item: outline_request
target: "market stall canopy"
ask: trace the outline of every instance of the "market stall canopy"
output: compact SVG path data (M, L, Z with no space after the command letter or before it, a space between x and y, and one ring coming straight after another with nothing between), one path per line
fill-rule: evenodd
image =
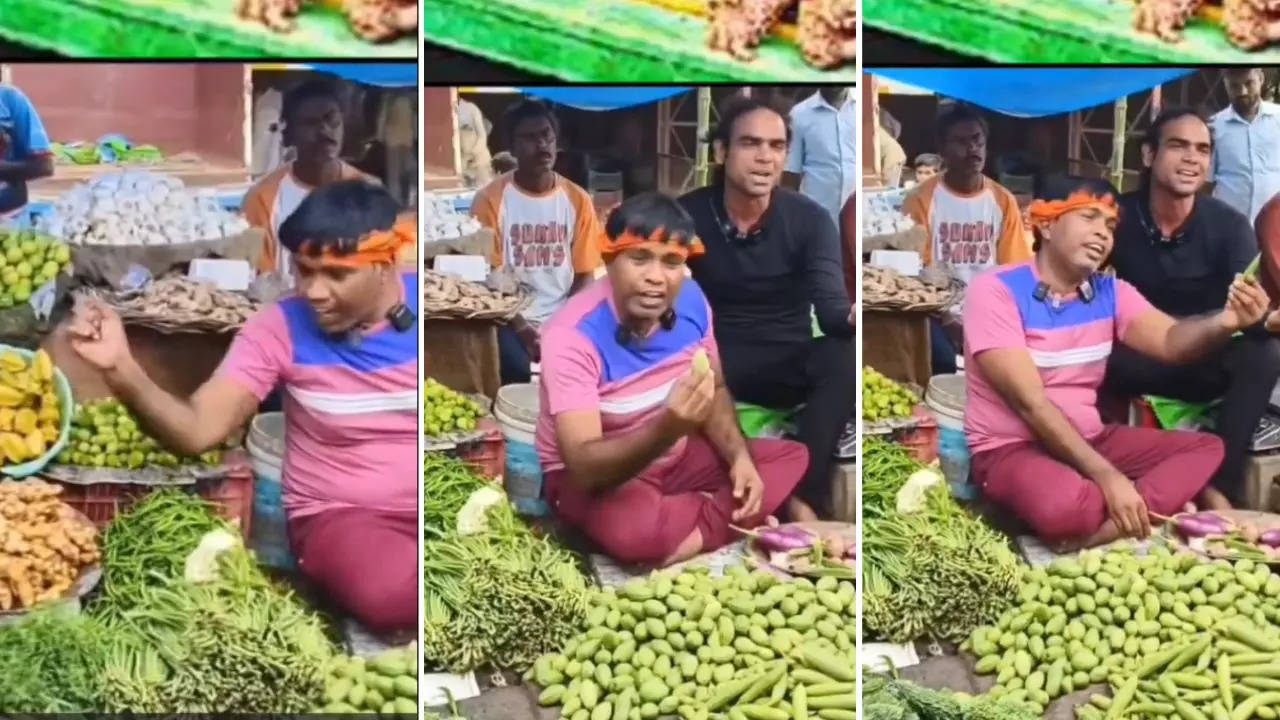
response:
M686 87L603 87L580 86L576 87L524 87L516 89L522 93L579 109L590 111L606 111L652 103L687 92L693 88Z
M347 80L364 84L385 87L415 87L418 83L418 69L415 63L287 63L283 64L254 64L254 70L308 70L332 74Z
M1060 114L1093 107L1175 80L1194 71L1183 68L1003 68L944 69L902 68L875 70L876 75L971 103L1004 114L1019 117L1036 117Z

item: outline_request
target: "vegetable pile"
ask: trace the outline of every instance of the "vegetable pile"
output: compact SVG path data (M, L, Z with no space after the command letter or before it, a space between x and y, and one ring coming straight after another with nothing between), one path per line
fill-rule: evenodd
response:
M46 712L107 713L301 713L322 704L332 650L318 618L264 575L234 532L201 500L171 489L151 494L129 512L117 516L104 534L104 592L93 600L86 615L70 615L39 611L11 626L0 626L0 711L15 713Z
M418 692L417 666L418 650L413 644L406 647L388 650L369 661L361 657L335 656L328 664L324 706L313 710L316 714L335 714L366 713L417 715L416 701Z
M28 230L0 229L0 309L9 307L26 302L36 290L54 278L61 272L69 272L71 267L71 254L68 246L48 235Z
M647 578L632 579L620 588L596 591L581 631L557 653L541 656L526 676L542 687L541 705L561 705L561 717L570 720L595 720L633 717L650 718L677 713L686 720L702 720L727 711L729 718L854 720L856 711L854 584L830 577L782 582L771 574L737 565L727 569L723 577L710 577L705 568L655 572Z
M211 582L187 581L187 558L210 532L225 533L227 525L201 500L172 489L151 494L130 512L117 517L105 533L107 593L94 608L95 617L114 633L125 638L108 649L102 703L106 712L185 712L301 713L311 709L323 696L325 667L333 653L318 618L268 579L238 540L213 559L215 574Z
M422 392L424 412L424 431L427 436L433 437L475 430L477 419L484 414L482 409L468 397L451 389L432 378L427 377L424 382Z
M861 717L865 720L1032 720L1041 716L1026 705L991 695L984 695L974 698L963 694L927 689L905 681L863 672Z
M920 399L914 392L884 375L870 366L864 366L862 371L863 405L862 416L864 420L874 422L911 417Z
M189 317L198 316L206 322L226 327L241 327L260 309L260 304L251 299L244 293L221 289L210 283L194 279L182 274L170 274L148 283L139 290L103 293L103 299L127 321L154 318Z
M78 466L137 469L148 466L175 467L182 465L219 465L222 460L222 451L213 449L196 458L181 458L161 447L157 441L142 431L137 420L124 404L113 398L105 398L79 407L73 422L71 438L58 457L58 463Z
M779 527L765 528L749 532L754 547L768 554L769 564L793 574L814 577L830 576L839 579L855 580L856 539L847 537L845 533L830 533L824 536L795 525L785 525ZM856 527L849 525L850 532L856 531Z
M1188 552L1175 553L1160 545L1141 558L1123 545L1107 552L1092 550L1025 573L1019 604L1001 616L996 624L975 629L965 646L978 656L976 671L998 675L994 695L1015 699L1029 699L1043 708L1054 698L1096 683L1110 682L1114 694L1077 709L1079 718L1130 717L1228 718L1232 720L1273 717L1280 702L1280 580L1266 565L1247 560L1207 562Z
M97 711L102 692L104 653L114 636L92 617L68 614L41 609L10 625L0 627L0 676L3 680L0 696L0 713L40 713L79 714Z
M936 482L937 474L914 460L906 449L876 438L864 438L862 452L863 533L861 551L863 575L863 620L868 632L893 642L908 642L928 635L947 640L960 640L976 626L993 621L1016 600L1021 572L1020 561L1003 537L955 503L945 483Z
M187 190L180 179L144 171L104 173L71 189L56 201L52 213L39 219L39 229L74 245L175 245L234 236L248 229L248 224L240 215L223 209L216 196Z
M1249 522L1236 523L1211 511L1174 516L1172 525L1180 537L1194 550L1205 553L1212 557L1232 559L1247 559L1263 562L1280 562L1280 528L1272 528L1265 531Z
M473 234L481 230L482 226L478 220L471 216L457 212L451 198L439 197L428 191L425 196L421 212L423 216L423 242L451 241Z
M96 529L59 500L61 487L37 480L20 482L0 481L0 611L31 608L39 604L63 597L72 586L83 569L97 563L100 557Z
M517 291L507 292L494 289L485 284L466 281L450 274L426 270L423 276L423 298L426 315L433 318L471 318L508 319L522 309L528 302L528 298Z
M54 386L54 368L48 353L43 350L37 351L29 362L17 352L9 350L0 353L0 453L8 464L18 464L41 456L59 439L62 417L61 402Z
M880 308L909 308L916 309L949 307L957 296L955 288L915 277L906 276L890 268L881 268L863 264L862 271L863 304Z
M575 557L550 539L537 536L519 519L501 491L457 460L430 453L424 455L424 658L428 666L460 673L487 666L523 671L540 655L560 646L575 633L586 611L588 590ZM483 502L468 502L477 495Z

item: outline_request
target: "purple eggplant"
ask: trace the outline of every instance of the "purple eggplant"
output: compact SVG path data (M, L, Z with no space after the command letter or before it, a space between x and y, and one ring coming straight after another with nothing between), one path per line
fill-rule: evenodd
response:
M1275 528L1261 533L1258 540L1257 544L1273 548L1280 547L1280 528Z
M813 546L815 539L813 535L801 529L794 527L775 527L757 530L754 537L761 548L773 552L786 552L806 549Z
M1208 512L1177 516L1175 522L1178 532L1185 538L1204 537L1210 535L1217 535L1226 534L1230 529L1230 524L1223 517Z

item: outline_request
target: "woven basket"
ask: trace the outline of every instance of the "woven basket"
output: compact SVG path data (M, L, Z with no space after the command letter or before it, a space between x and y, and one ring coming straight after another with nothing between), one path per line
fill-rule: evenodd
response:
M533 300L532 292L528 287L523 285L514 293L501 293L502 302L497 308L478 309L461 305L456 298L437 300L423 296L421 308L422 319L456 319L509 321L525 309Z
M85 297L99 300L116 312L124 324L147 327L168 334L190 332L213 333L230 333L239 330L247 322L248 316L232 321L213 318L206 314L194 310L177 312L173 311L162 313L143 308L136 301L137 293L128 291L117 292L96 288L85 288L77 294ZM262 306L258 303L254 303L254 313Z

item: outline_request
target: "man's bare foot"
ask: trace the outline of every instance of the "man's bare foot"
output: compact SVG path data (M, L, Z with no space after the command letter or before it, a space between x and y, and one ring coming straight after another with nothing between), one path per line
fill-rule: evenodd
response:
M796 497L793 497L788 500L786 505L788 517L790 522L814 522L820 520L815 512L808 504Z
M1206 487L1197 498L1199 505L1206 510L1220 511L1221 510L1231 510L1232 506L1229 500L1224 494L1212 487Z

